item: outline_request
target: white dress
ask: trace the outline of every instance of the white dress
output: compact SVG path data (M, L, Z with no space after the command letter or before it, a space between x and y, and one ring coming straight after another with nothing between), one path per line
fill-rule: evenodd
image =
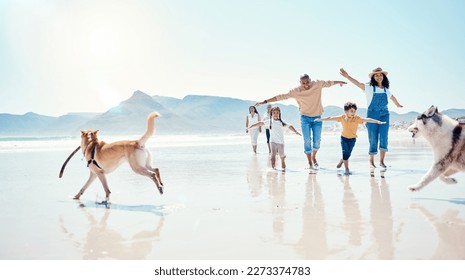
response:
M259 133L259 126L248 129L248 132L250 136L252 145L257 145L257 141ZM254 114L253 118L250 113L247 116L249 126L254 124L258 122L258 114Z

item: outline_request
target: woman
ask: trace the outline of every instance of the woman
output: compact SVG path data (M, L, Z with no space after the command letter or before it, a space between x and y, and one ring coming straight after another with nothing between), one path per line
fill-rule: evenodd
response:
M245 125L246 129L246 133L249 133L251 140L252 147L255 154L257 153L256 148L257 150L257 141L259 132L261 132L261 127L256 127L249 129L249 125L262 121L261 120L260 116L255 106L250 106L249 109L249 113L246 117L246 123Z
M342 68L340 70L340 74L346 78L355 85L364 91L366 95L368 107L367 114L367 118L371 118L385 123L386 124L367 123L369 142L370 167L375 169L374 157L377 153L379 144L380 156L380 166L385 169L387 167L384 161L385 157L385 154L388 150L389 113L388 106L388 97L397 107L402 108L395 96L390 93L389 88L390 83L387 77L388 72L383 71L381 67L378 67L369 74L370 82L366 84L361 83L352 77Z

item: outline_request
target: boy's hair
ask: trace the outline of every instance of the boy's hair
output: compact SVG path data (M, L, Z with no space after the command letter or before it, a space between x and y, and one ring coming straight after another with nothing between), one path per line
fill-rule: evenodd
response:
M353 108L353 109L357 110L357 105L355 103L351 102L346 102L344 105L344 111L347 111Z
M304 80L309 79L309 75L308 74L304 74L300 76L300 81Z
M284 126L287 124L283 122L281 118L281 112L279 107L277 106L275 107L273 107L270 112L270 123L269 127L271 128L269 128L271 131L272 127L272 118L273 120L272 113L274 111L278 111L279 113L279 119L278 119L282 124Z

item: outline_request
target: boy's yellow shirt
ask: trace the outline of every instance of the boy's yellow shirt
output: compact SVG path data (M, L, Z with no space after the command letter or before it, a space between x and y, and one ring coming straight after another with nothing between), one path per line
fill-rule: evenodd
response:
M342 133L341 135L346 138L352 139L357 137L356 133L358 128L358 125L363 123L364 122L360 116L356 115L352 118L348 118L347 115L344 114L336 118L336 122L337 121L341 123L343 128Z

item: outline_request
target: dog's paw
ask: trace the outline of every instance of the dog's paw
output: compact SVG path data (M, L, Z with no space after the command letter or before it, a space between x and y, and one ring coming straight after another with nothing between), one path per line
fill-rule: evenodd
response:
M408 187L408 191L409 190L413 192L418 191L421 189L421 186L416 185L412 185Z
M442 181L448 184L457 184L458 181L454 178L450 177L441 177Z

